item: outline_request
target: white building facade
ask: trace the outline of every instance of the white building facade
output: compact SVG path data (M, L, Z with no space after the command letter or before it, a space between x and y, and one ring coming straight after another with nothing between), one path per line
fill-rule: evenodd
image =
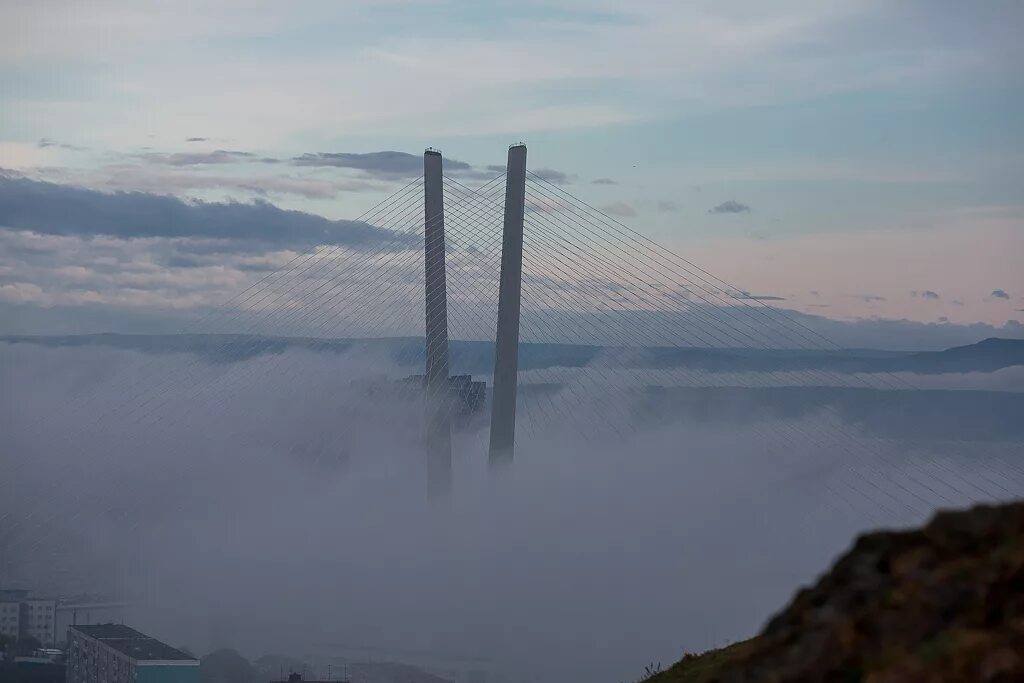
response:
M52 599L30 597L28 590L0 590L0 634L15 639L34 638L44 647L54 647L56 634L56 601Z

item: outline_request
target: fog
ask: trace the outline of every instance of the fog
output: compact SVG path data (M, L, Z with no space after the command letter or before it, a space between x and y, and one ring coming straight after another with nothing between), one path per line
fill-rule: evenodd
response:
M947 390L981 390L1024 393L1024 366L1001 367L993 372L954 372L939 374L926 374L906 372L868 373L840 373L816 370L757 372L709 372L684 368L630 369L628 373L614 371L614 379L626 385L745 387L752 388L775 387L822 386L886 389L893 390L922 389ZM537 383L574 381L585 375L599 379L606 379L609 373L591 368L559 367L525 371L520 374L520 381Z
M488 470L485 420L470 420L454 434L452 495L428 497L421 444L423 406L381 388L417 370L371 354L294 352L214 365L187 354L158 355L107 348L52 348L5 344L0 346L2 479L0 483L0 585L22 585L53 594L87 591L116 594L131 602L130 623L170 643L202 652L229 645L248 655L372 652L376 659L471 661L492 680L628 680L650 662L672 663L680 654L748 637L802 584L812 580L864 528L916 524L937 507L1022 495L1024 487L1018 444L887 445L883 440L860 438L853 424L840 429L823 416L707 424L664 422L613 437L600 431L608 408L560 395L555 402L523 404L515 463L500 472ZM575 412L571 420L548 414L554 410Z

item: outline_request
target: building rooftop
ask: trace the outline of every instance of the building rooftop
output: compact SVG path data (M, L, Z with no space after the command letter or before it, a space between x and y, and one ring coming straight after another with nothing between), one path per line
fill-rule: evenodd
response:
M142 661L151 660L195 660L194 657L124 625L116 624L99 624L97 625L76 625L69 627L87 636L100 641L106 645L136 660Z

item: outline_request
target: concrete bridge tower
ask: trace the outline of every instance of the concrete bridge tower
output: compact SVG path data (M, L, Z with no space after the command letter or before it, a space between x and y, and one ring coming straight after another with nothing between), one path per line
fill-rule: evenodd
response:
M451 486L451 434L448 338L443 187L443 168L441 152L427 148L424 154L425 300L425 388L427 412L426 425L428 492L433 495L446 493Z
M492 467L511 462L514 454L520 313L524 212L525 214L526 146L520 143L509 148L506 172L506 186L495 354L490 435L489 458Z

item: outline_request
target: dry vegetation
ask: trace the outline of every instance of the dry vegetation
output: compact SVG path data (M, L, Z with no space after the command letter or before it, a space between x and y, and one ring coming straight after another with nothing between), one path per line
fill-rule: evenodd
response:
M889 683L908 681L931 683L1024 681L1024 502L995 506L982 506L966 511L940 513L922 529L902 532L878 532L865 535L812 587L803 589L755 638L718 650L687 656L667 670L648 678L649 683L764 683L798 681Z

